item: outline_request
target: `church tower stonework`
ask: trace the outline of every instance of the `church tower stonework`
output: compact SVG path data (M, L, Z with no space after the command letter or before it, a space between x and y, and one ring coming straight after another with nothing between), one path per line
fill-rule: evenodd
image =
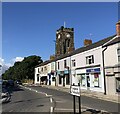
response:
M61 28L56 31L56 43L55 56L57 57L64 54L69 53L75 50L74 45L74 28L64 28L62 25Z

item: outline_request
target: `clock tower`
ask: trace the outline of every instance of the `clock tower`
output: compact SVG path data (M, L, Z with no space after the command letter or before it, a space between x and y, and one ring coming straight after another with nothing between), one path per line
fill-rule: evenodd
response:
M56 44L55 55L58 56L68 53L73 52L71 51L75 50L74 45L74 29L72 28L64 28L62 25L61 28L56 31Z

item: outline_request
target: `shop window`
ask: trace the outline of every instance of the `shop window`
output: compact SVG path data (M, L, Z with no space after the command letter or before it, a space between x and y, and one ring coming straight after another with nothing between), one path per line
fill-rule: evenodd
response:
M94 73L94 87L99 87L99 74L98 73Z
M79 82L80 80L80 85L84 87L86 86L86 83L85 74L77 74L78 79L80 79Z
M120 78L118 78L120 77L116 78L116 92L120 92Z
M39 74L37 74L37 82L39 82Z
M94 63L94 56L92 54L91 56L87 56L86 59L86 64L90 64Z
M72 61L72 67L75 67L76 65L75 59L73 60Z
M70 79L69 75L65 75L66 77L66 85L69 85L70 83Z

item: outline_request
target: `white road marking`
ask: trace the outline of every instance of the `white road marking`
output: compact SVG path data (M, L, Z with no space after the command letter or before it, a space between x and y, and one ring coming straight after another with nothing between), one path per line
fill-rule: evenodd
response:
M50 112L53 112L53 107L51 107L50 110Z
M65 103L67 101L57 101L55 102L61 103Z
M53 98L50 98L50 102L52 103L53 102Z

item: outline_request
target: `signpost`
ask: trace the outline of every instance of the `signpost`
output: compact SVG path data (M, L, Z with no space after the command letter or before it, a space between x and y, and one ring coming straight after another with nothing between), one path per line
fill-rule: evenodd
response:
M78 98L79 104L79 114L81 114L81 101L80 90L80 86L78 85L79 86L73 85L70 87L70 92L73 96L73 104L74 114L76 114L75 106L76 108L75 103L75 96L79 97Z

